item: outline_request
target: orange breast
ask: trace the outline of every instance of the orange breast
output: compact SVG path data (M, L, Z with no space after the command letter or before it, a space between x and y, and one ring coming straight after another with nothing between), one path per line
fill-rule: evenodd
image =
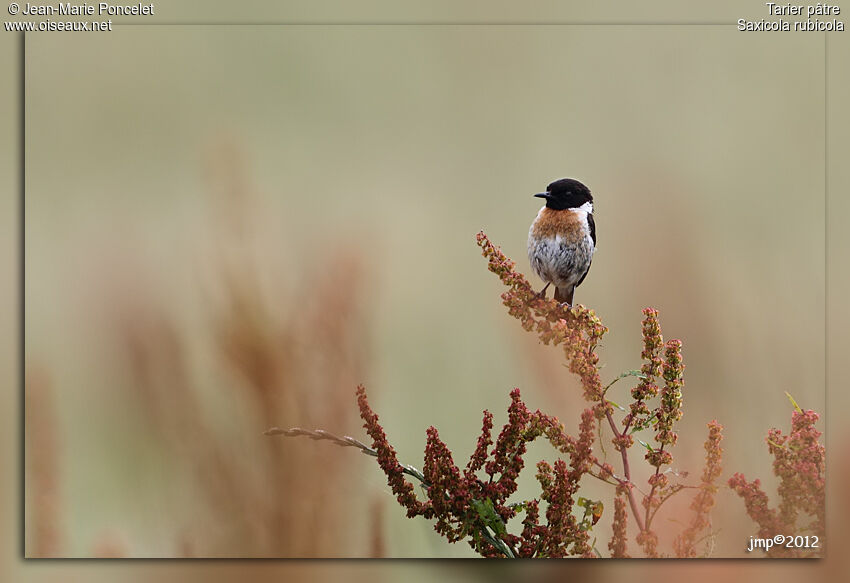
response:
M565 239L570 240L578 240L584 237L582 221L580 214L571 210L555 210L544 207L535 221L532 230L533 236L537 238L553 238L559 235Z

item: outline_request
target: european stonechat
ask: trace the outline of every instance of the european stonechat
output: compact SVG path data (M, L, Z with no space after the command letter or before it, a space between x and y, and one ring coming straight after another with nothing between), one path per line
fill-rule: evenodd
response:
M572 306L574 291L584 280L589 270L596 244L596 234L593 214L593 200L590 190L578 180L565 178L553 182L547 186L546 192L534 194L535 197L543 198L547 201L531 225L528 242L528 255L532 269L546 284L540 294L543 298L550 283L555 286L554 299Z

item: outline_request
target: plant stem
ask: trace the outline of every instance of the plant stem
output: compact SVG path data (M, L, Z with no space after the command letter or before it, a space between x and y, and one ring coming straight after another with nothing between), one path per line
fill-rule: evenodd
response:
M642 533L645 529L646 523L642 517L633 492L628 454L626 448L622 447L620 449L623 464L624 476L626 483L627 495L631 509L639 529ZM624 435L618 431L612 415L606 406L606 416L613 432L616 437L621 437ZM605 403L607 406L607 399Z
M656 483L654 480L649 495L647 499L648 501L646 509L646 513L645 522L647 526L651 523L651 519L654 517L654 513L650 516L650 511L652 506L652 502L656 488ZM660 472L660 465L656 467L655 476L657 477ZM662 443L661 447L659 448L659 452L663 452L666 444Z

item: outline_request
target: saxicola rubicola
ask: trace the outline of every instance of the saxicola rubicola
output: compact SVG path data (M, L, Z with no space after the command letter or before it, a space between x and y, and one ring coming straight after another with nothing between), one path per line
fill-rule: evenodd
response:
M572 306L574 291L584 280L589 270L596 244L596 235L593 214L593 200L590 190L582 183L573 179L565 178L550 183L545 192L533 195L547 200L545 206L540 210L529 231L528 254L532 269L546 284L539 294L543 297L550 283L555 286L554 299Z

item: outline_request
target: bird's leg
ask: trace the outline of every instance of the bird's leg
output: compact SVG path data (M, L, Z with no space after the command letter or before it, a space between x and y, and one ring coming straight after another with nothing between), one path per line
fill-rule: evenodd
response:
M571 308L573 303L574 287L570 288L569 291L565 291L564 288L556 287L554 297L555 300L559 302L560 306L563 308Z
M546 297L545 293L551 282L548 282L543 288L540 292L537 293L538 298L541 299L546 299Z

